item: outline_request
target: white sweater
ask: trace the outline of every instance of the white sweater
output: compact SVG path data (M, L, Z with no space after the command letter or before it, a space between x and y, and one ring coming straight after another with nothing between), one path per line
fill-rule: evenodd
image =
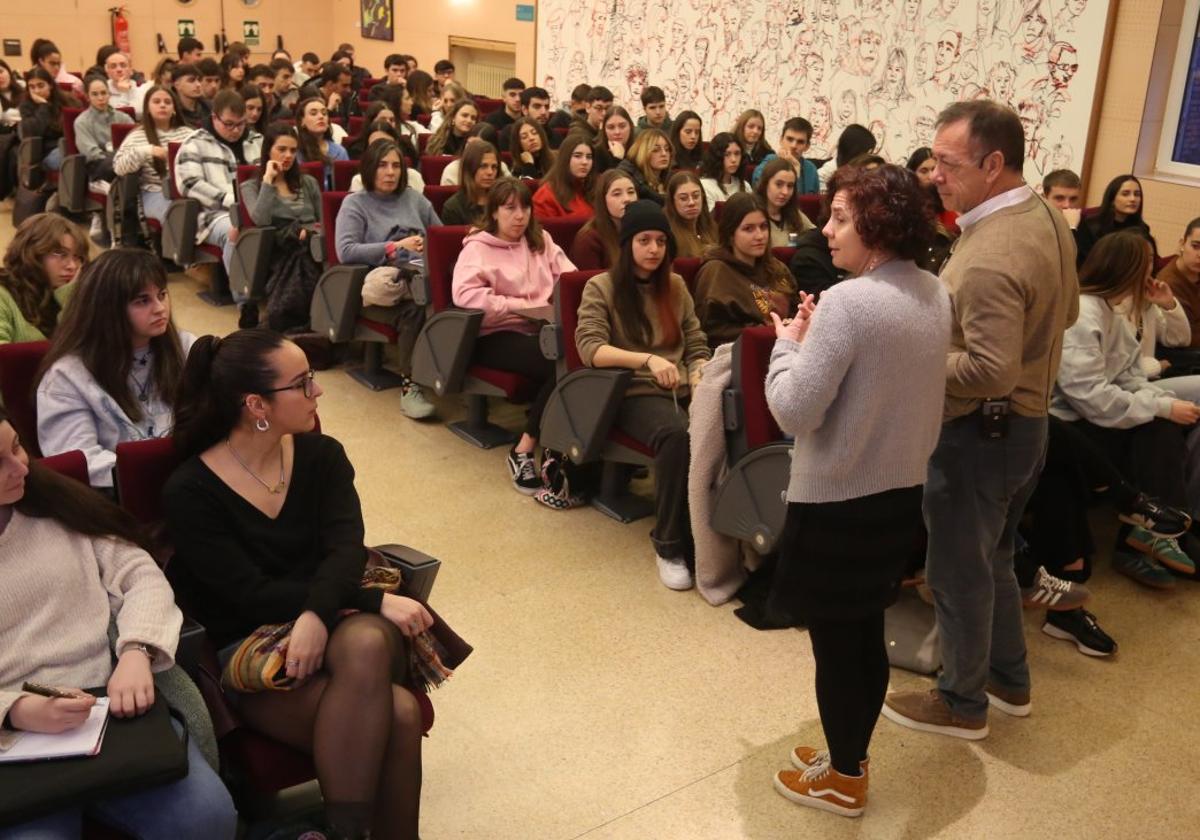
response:
M1142 370L1149 379L1158 379L1163 374L1162 363L1155 355L1159 342L1167 347L1188 347L1191 341L1191 327L1186 313L1177 300L1172 309L1167 310L1155 304L1147 304L1142 315L1140 345L1141 356L1139 362ZM1131 298L1114 307L1116 312L1122 316L1135 332L1137 328L1131 313Z
M139 548L112 538L85 536L69 530L53 519L28 517L16 511L0 536L0 568L4 584L0 588L0 721L21 695L20 686L26 681L76 688L104 687L113 669L108 633L111 616L116 618L118 655L129 645L146 644L154 654L151 670L158 672L172 667L183 619L170 586L152 558Z
M1065 421L1086 420L1096 425L1111 428L1130 428L1150 422L1156 417L1168 418L1175 394L1163 386L1150 382L1140 364L1142 351L1130 326L1106 301L1096 295L1082 294L1080 299L1078 320L1065 332L1061 362L1050 405L1050 413Z
M841 282L823 293L803 342L776 340L766 381L767 402L782 431L795 436L787 501L809 503L837 502L925 483L928 460L940 436L945 388L945 360L950 347L951 305L947 289L937 278L908 261L894 260L865 275Z
M732 196L742 191L749 192L750 188L745 181L735 181L727 186L721 184L715 179L706 177L699 179L708 203L710 213L716 204L725 202Z
M130 131L115 154L113 164L115 173L120 176L138 172L140 189L147 192L161 192L163 188L163 179L154 168L152 150L144 129L140 126ZM158 133L160 143L163 148L167 148L169 143L176 142L181 143L193 130L186 125Z
M145 390L147 399L143 404L143 417L138 423L130 419L111 396L101 388L78 356L71 355L61 358L51 366L37 386L38 441L43 454L49 456L72 450L81 450L88 461L89 481L93 487L112 487L116 444L126 441L163 437L170 434L173 426L173 414L169 395L160 394L152 381L152 365L135 362L130 374L130 386L135 396ZM195 339L191 333L178 331L185 359Z

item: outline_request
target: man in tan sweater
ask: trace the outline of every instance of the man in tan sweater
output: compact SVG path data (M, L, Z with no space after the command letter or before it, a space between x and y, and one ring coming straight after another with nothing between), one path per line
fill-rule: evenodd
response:
M929 464L923 507L929 532L926 578L934 594L944 671L935 690L889 694L883 714L909 728L972 739L986 738L989 703L1012 715L1028 715L1030 685L1022 623L1022 597L1013 568L1015 529L1037 482L1045 456L1049 395L1057 374L1063 334L1079 313L1074 240L1065 219L1031 191L1022 177L1025 144L1021 123L1013 110L988 100L952 104L940 114L933 149L937 165L932 178L947 208L958 212L962 233L941 273L954 305L951 346L946 365L946 398L941 438Z

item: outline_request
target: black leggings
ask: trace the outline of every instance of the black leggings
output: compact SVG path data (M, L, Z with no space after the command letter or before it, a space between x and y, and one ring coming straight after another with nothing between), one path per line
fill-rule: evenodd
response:
M884 613L880 611L861 619L846 621L820 621L809 624L809 633L816 665L816 693L822 725L834 769L845 775L857 776L860 772L859 763L868 757L869 744L884 701L889 679L889 664L884 636Z
M539 437L541 417L547 402L554 389L556 382L554 362L545 358L541 351L537 335L508 331L498 331L480 337L476 340L473 359L476 363L526 377L535 383L538 391L528 410L527 420L523 431L535 439Z

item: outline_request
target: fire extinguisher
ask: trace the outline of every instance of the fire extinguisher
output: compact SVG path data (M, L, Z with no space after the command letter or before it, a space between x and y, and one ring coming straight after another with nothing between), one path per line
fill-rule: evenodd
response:
M126 55L131 55L131 46L129 34L129 23L124 7L114 7L109 9L111 20L113 44Z

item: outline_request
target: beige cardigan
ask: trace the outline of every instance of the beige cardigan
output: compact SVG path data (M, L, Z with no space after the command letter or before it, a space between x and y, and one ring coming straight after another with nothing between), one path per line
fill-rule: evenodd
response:
M116 539L89 537L69 530L52 518L31 518L15 511L0 540L0 721L22 695L21 686L26 680L53 686L88 688L105 686L114 669L108 634L110 616L116 619L118 654L131 645L144 644L153 650L152 671L159 672L172 667L183 619L169 584L151 557L141 549Z

